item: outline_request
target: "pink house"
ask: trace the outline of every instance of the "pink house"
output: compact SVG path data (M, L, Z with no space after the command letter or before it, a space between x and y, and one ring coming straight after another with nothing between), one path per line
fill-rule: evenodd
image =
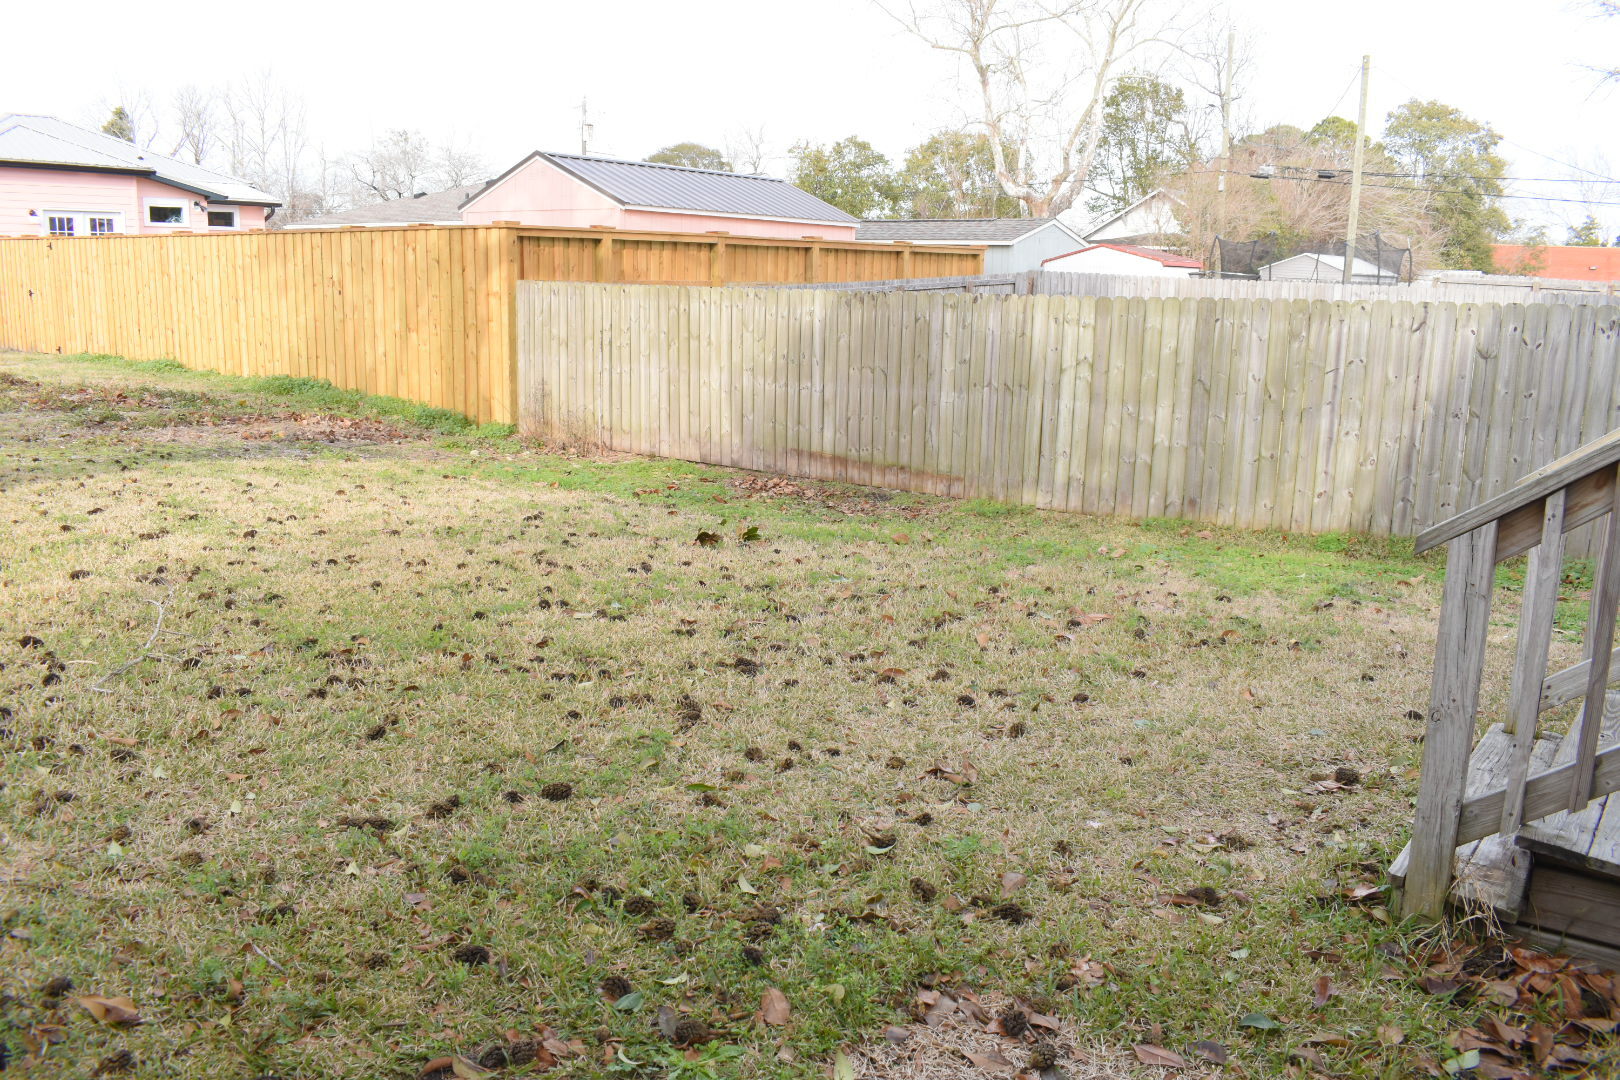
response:
M419 223L487 224L506 220L534 226L595 227L666 232L725 232L735 235L799 239L809 234L830 240L854 240L859 220L784 180L763 176L570 154L534 152L485 185L375 204L301 222L301 227Z
M236 179L204 167L162 155L114 137L44 116L0 114L0 235L56 235L77 236L131 233L218 232L262 228L279 203L272 196Z

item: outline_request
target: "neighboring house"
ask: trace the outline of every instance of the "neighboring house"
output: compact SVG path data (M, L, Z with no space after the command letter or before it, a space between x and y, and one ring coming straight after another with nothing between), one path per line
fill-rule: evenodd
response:
M1338 283L1342 281L1345 258L1341 255L1313 253L1302 253L1259 267L1257 272L1260 280L1328 283ZM1386 270L1381 273L1377 264L1357 257L1352 264L1352 284L1396 284L1399 276Z
M1151 245L1182 234L1182 228L1176 216L1176 208L1183 204L1174 196L1161 190L1155 190L1124 209L1098 214L1087 212L1084 207L1090 193L1083 193L1075 206L1058 217L1088 243L1115 243L1139 245Z
M1041 269L1052 271L1144 276L1190 277L1200 273L1204 265L1198 260L1161 250L1116 243L1099 243L1046 260Z
M462 203L462 221L471 225L513 220L522 224L576 227L609 226L620 229L668 232L727 232L737 235L793 238L811 235L830 240L853 240L858 221L854 217L783 180L763 176L570 154L534 152L516 164Z
M829 240L853 240L858 219L783 180L763 176L588 156L536 151L487 183L374 204L302 221L298 228L425 223L479 225L505 221L537 226L594 227L663 232L722 232L734 235L799 239L810 235Z
M460 205L487 185L484 181L431 193L419 193L411 197L386 200L301 221L287 228L321 228L347 226L395 226L405 224L462 224Z
M0 235L54 235L161 234L185 231L218 232L262 228L279 203L274 197L240 180L199 165L177 160L107 135L45 116L0 114Z
M1518 245L1493 245L1493 261L1498 273L1515 274L1551 279L1606 282L1620 281L1620 247L1602 247L1554 245L1530 247Z
M1044 259L1073 249L1085 241L1056 218L983 218L979 219L927 219L871 220L862 222L855 238L862 241L886 242L903 241L919 246L934 245L954 246L981 245L985 247L984 274L1000 274L1039 269Z

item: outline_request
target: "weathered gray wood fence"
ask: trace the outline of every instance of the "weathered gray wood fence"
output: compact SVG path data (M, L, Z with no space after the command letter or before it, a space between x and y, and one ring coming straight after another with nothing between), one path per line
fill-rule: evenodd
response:
M1533 469L1620 425L1620 308L1582 306L961 295L728 289L523 282L519 288L520 427L528 433L641 453L813 477L1136 518L1166 516L1255 528L1409 534L1493 496Z
M812 284L782 284L762 283L762 287L889 292L937 292L1126 297L1167 297L1224 299L1357 301L1362 300L1504 304L1513 303L1564 303L1602 306L1620 303L1612 283L1545 282L1532 278L1488 276L1385 285L1292 281L1271 281L1086 273L1037 270L1011 273Z

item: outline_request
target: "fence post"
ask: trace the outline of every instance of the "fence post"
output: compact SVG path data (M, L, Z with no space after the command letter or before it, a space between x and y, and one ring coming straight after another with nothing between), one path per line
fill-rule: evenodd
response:
M1491 594L1494 581L1497 523L1493 520L1449 542L1437 641L1434 678L1424 742L1421 779L1401 914L1439 921L1443 917L1451 883L1461 807L1465 793L1485 652Z
M728 264L729 247L725 238L730 235L728 231L712 231L708 234L715 238L711 243L709 267L709 283L713 288L726 284L729 278Z
M618 281L618 276L615 255L615 238L610 235L603 235L597 241L594 270L596 281L604 283ZM606 226L593 226L593 228L604 229L612 227Z

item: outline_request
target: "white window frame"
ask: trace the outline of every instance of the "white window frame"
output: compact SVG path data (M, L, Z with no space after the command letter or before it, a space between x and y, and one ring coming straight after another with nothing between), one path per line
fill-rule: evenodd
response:
M239 209L233 206L217 206L209 205L204 212L204 220L208 222L209 229L237 229L240 225ZM231 215L231 223L227 225L214 225L207 216L216 213L227 213Z
M171 228L182 229L188 227L191 208L189 200L168 198L145 198L143 202L143 228ZM152 208L179 208L181 216L179 222L156 222L151 219Z
M87 236L116 235L125 233L124 216L121 211L89 210L46 209L38 212L44 223L46 235L59 235L50 233L50 219L66 217L72 220L73 228L72 236ZM91 231L91 219L110 219L113 223L112 233L98 233Z

